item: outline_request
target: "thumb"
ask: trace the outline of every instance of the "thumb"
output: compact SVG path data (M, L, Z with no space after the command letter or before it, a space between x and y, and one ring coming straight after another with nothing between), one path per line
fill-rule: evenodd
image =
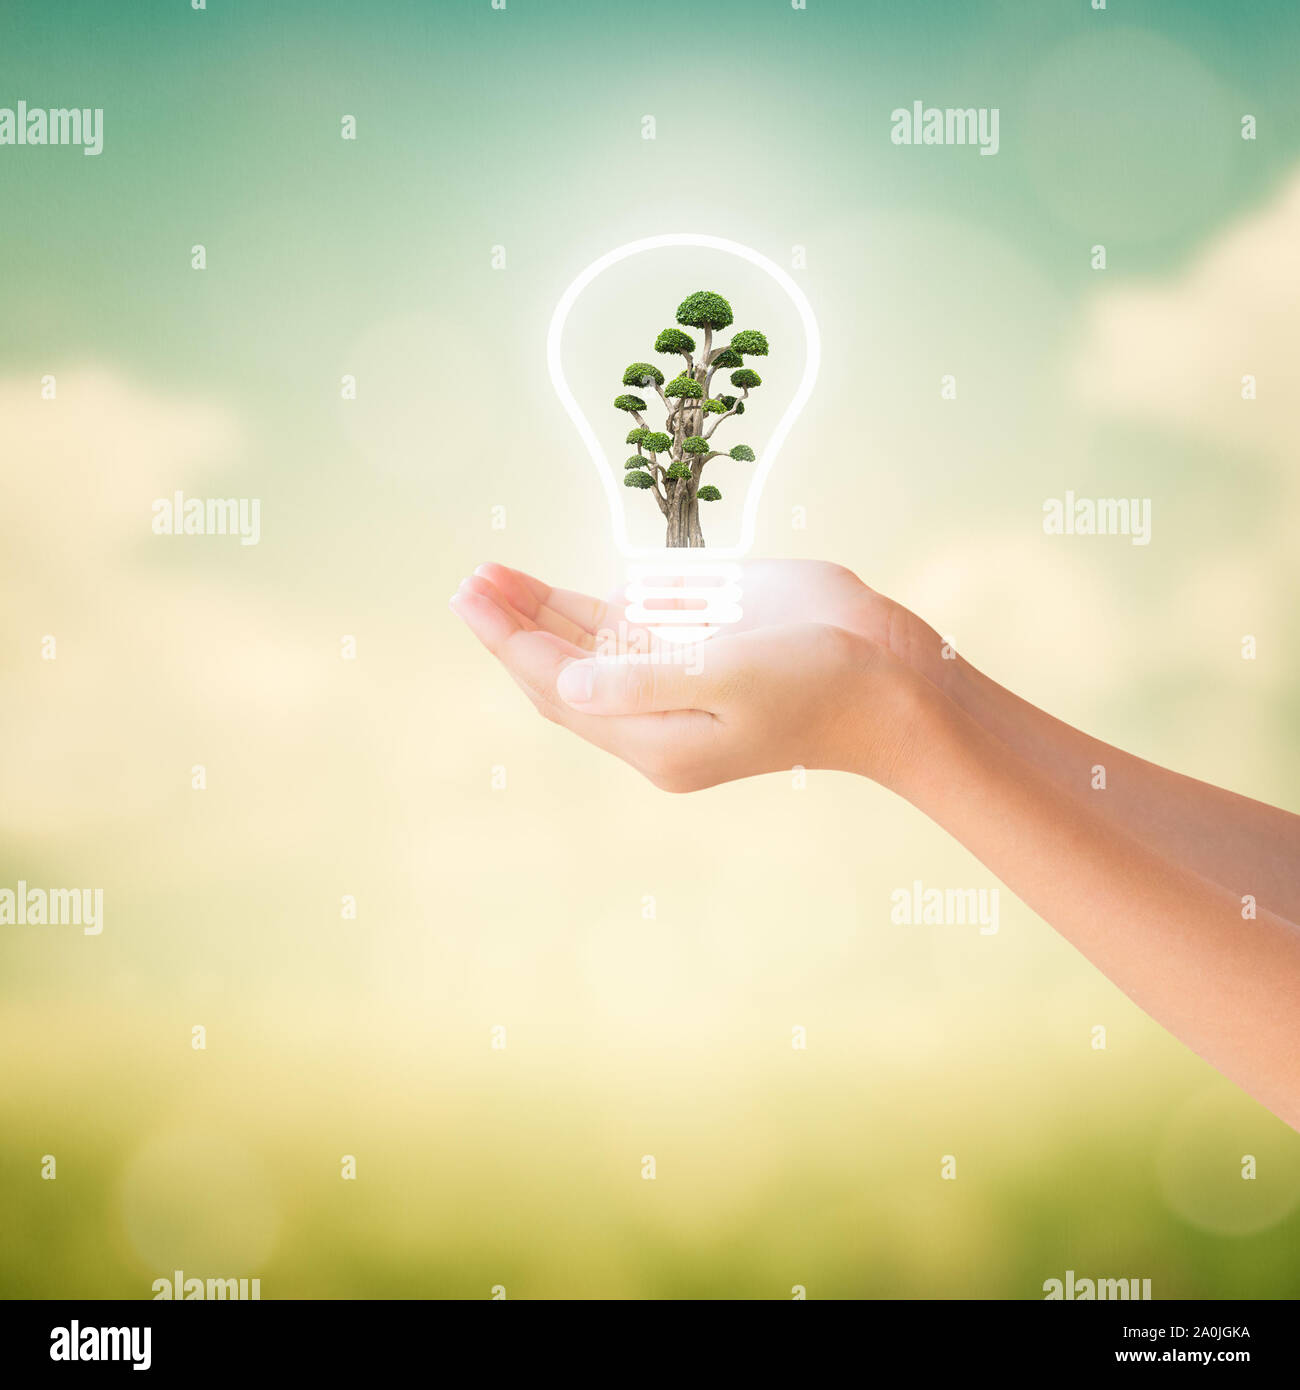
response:
M624 657L616 659L589 659L574 661L564 667L557 679L557 693L567 704L588 714L623 715L706 708L712 682L705 679L702 667L698 662L687 664Z

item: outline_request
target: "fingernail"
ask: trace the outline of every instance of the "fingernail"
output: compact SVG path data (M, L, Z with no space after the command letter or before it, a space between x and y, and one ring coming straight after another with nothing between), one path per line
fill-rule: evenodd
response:
M594 680L594 670L589 662L574 662L562 670L557 681L557 691L566 702L577 704L590 702L592 696Z

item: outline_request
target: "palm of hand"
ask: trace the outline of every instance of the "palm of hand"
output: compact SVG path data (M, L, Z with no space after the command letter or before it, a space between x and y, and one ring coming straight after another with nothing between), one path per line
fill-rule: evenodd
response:
M764 561L744 567L744 619L698 647L665 649L657 661L591 662L590 657L644 652L654 644L650 634L627 624L621 596L608 602L553 587L502 565L483 565L463 585L451 605L500 661L543 716L631 763L662 788L681 791L800 764L812 767L842 766L847 755L842 734L848 690L872 667L897 666L887 649L893 606L842 568L810 561ZM597 672L575 698L571 679L581 670Z
M746 563L742 580L742 617L733 630L746 631L796 622L818 622L840 627L884 646L889 646L890 614L895 605L863 583L851 570L831 563L808 560L766 560Z

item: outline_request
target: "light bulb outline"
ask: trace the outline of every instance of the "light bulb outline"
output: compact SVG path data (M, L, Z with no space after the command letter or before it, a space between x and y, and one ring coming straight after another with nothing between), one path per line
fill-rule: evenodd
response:
M553 312L547 335L547 363L552 386L585 445L604 487L619 552L626 558L645 559L656 558L681 565L692 557L702 560L736 559L746 554L753 543L758 506L769 475L789 433L810 398L820 370L821 338L816 316L804 292L782 267L752 248L725 238L699 233L668 233L627 242L593 261L569 284ZM785 291L798 312L806 338L806 359L799 385L768 440L746 493L738 543L729 547L704 546L703 550L675 552L668 548L631 546L622 499L608 456L569 387L561 365L560 352L565 322L578 297L605 270L634 255L666 247L697 247L733 254L764 271Z

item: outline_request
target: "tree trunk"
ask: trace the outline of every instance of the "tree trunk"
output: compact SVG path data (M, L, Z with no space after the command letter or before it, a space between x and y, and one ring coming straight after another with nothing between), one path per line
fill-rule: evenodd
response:
M705 548L705 543L699 517L699 504L697 495L700 468L695 466L690 478L675 479L666 484L666 517L667 523L666 546L670 548ZM687 436L703 434L705 416L702 397L697 401L686 398L678 398L675 419L670 411L667 425L673 442L668 456L674 464L684 461L682 442ZM691 367L690 375L703 387L707 374L707 365L711 350L712 330L705 329L702 359Z
M668 499L666 547L682 548L689 545L689 499L679 492L680 483L675 481Z
M699 522L698 501L694 496L691 481L684 479L673 481L667 501L667 527L666 546L676 548L703 548L705 544Z
M688 545L695 548L703 548L705 544L699 517L699 504L698 497L693 496L689 499L687 520L688 528Z

